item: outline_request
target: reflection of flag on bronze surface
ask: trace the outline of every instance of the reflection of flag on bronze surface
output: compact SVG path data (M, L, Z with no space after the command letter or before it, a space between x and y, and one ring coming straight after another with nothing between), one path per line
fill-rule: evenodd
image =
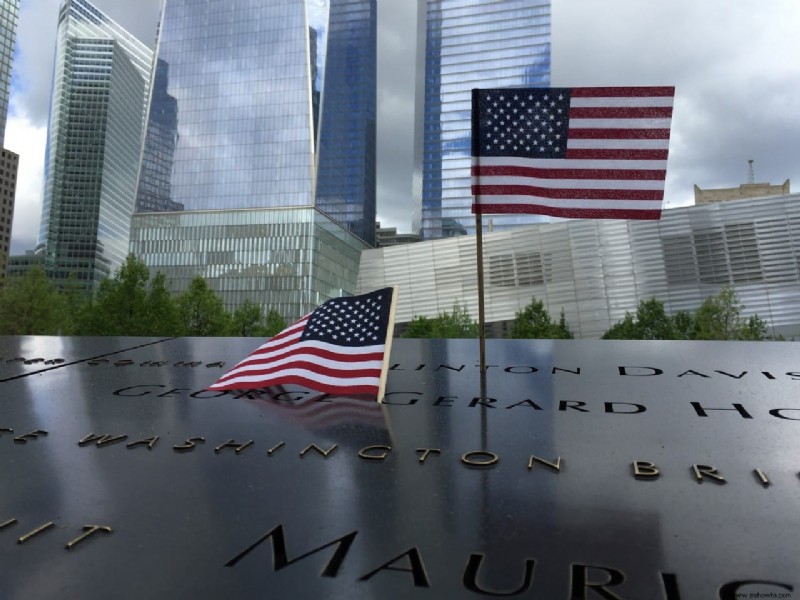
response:
M345 426L367 427L385 431L388 427L384 415L382 405L374 402L365 402L363 398L358 396L343 396L286 390L283 386L271 386L263 390L263 395L259 393L251 404L268 407L271 415L276 415L283 420L311 430L318 431Z
M674 87L612 87L608 88L564 88L474 89L472 104L473 117L472 136L473 214L508 213L528 213L577 218L659 219L662 207L674 92Z
M390 348L394 289L386 288L368 294L329 300L264 344L208 388L217 390L247 389L286 384L296 384L327 393L342 394L380 394L385 355Z

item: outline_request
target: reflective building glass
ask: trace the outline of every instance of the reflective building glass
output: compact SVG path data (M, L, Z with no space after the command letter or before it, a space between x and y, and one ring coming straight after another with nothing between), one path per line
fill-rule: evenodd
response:
M19 0L0 0L0 146L3 145L9 98L15 35L18 20ZM0 151L0 278L4 277L9 250L14 210L16 182L18 167L18 155L3 148Z
M326 299L352 293L357 273L360 249L375 244L376 0L168 0L162 19L136 202L131 248L152 270L165 272L175 292L183 291L195 275L202 275L231 310L248 299L287 318L298 318Z
M8 108L15 37L18 18L19 0L0 0L0 145L3 145Z
M423 124L416 130L423 140L415 144L415 179L421 179L421 190L415 189L415 220L412 229L427 239L474 233L470 171L471 129L471 88L550 86L551 0L428 0L423 8L426 12ZM537 216L498 215L490 218L494 230L543 220Z
M375 0L237 0L229 3L216 0L169 0L164 11L137 198L136 212L318 206L370 243L374 238L375 185L374 178L376 11Z
M63 279L72 273L82 284L90 286L111 273L123 262L128 251L130 222L135 194L146 104L151 73L152 51L86 0L66 0L59 10L55 66L45 162L45 190L37 253L45 255L45 268L54 278Z
M365 243L319 210L311 207L292 208L138 213L133 216L131 232L131 251L153 270L163 272L172 293L183 292L195 276L203 276L223 300L227 309L234 309L246 301L277 311L288 321L296 320L327 299L353 294L361 251L367 247Z

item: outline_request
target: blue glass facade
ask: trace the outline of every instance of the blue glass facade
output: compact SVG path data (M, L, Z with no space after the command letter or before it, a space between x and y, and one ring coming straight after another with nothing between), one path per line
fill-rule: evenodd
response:
M330 10L324 92L321 116L316 206L347 227L371 245L375 245L376 199L376 9L374 0L332 0Z
M165 272L175 292L183 291L194 276L202 275L231 310L248 300L279 312L287 319L298 318L326 299L353 293L361 249L375 241L376 0L168 0L163 15L132 231L131 250L153 270Z
M73 275L89 288L120 266L128 253L130 223L136 186L146 104L151 75L152 51L86 0L66 0L60 8L49 126L45 162L45 190L37 253L44 255L46 271L57 280Z
M137 212L316 206L369 241L374 238L375 0L238 0L229 3L216 0L169 0L162 21L157 61L137 199Z
M471 88L550 86L551 0L428 0L426 4L424 84L425 88L423 125L416 131L423 139L415 144L415 172L422 181L420 196L414 198L417 213L422 219L412 224L415 232L428 239L474 233L470 171L471 127ZM539 221L541 217L513 215L491 216L493 230Z

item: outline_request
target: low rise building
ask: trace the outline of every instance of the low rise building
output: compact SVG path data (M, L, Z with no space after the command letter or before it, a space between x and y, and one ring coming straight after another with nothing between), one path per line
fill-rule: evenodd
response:
M756 314L767 322L770 333L791 339L800 335L800 193L753 200L745 199L665 210L660 221L578 220L532 225L513 230L483 234L486 320L495 333L502 332L518 311L535 299L540 299L555 319L563 311L575 338L598 338L628 312L635 312L639 302L654 297L663 302L668 313L695 311L708 296L715 295L725 286L732 286L745 308L744 315ZM417 315L431 317L451 309L457 301L477 319L478 303L475 235L367 250L362 253L357 289L361 292L395 283L400 289L396 320L401 326Z

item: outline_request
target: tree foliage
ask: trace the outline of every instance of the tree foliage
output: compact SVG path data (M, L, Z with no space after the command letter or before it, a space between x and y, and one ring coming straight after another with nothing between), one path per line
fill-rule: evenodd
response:
M542 301L534 298L523 310L517 312L511 328L511 337L515 339L572 339L573 335L569 329L563 310L562 309L558 323L552 320Z
M739 302L733 289L725 286L716 296L709 296L694 314L682 310L671 316L666 314L663 303L654 298L640 303L635 316L627 312L623 319L604 333L603 339L674 340L679 339L710 340L768 340L766 322L755 314L746 318L742 317L742 312L745 307Z
M231 314L225 308L221 300L202 277L196 277L185 292L175 297L170 293L164 273L159 272L151 279L148 266L131 254L113 276L101 281L93 296L87 296L85 290L70 278L59 288L48 280L44 269L34 268L26 276L0 280L0 334L123 336L274 336L286 327L286 321L273 309L264 316L262 307L248 300Z
M230 331L231 323L231 316L226 312L223 302L209 286L207 282L203 277L197 276L190 283L188 288L177 299L178 312L183 326L183 335L194 336L224 336Z
M43 268L37 267L32 269L23 277L8 278L4 280L0 289L0 335L52 335L61 334L69 328L66 299L53 284L48 281Z
M708 297L699 308L696 314L694 326L694 339L703 340L761 340L766 339L767 335L766 323L755 314L747 318L742 318L742 312L745 306L741 304L732 288L724 287L717 296Z
M624 318L613 326L603 335L603 339L656 340L664 340L681 339L673 318L666 314L664 304L655 298L644 301L641 301L634 316L627 312Z
M420 316L414 317L404 332L401 337L408 338L478 338L478 325L471 317L466 307L455 301L451 312L442 312L435 318Z

